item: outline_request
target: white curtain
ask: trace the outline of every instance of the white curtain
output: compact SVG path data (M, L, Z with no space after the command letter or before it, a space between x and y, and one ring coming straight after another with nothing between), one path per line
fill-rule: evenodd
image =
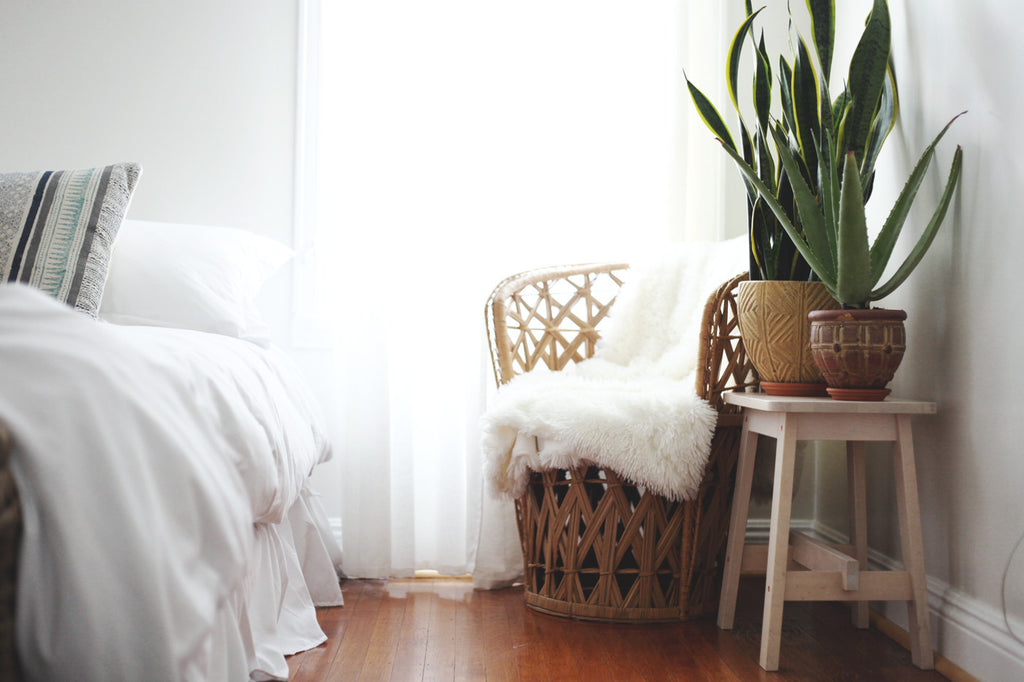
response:
M495 584L521 570L510 505L484 504L478 448L478 420L493 384L484 336L483 303L502 277L532 266L607 259L619 260L669 241L731 237L744 229L722 213L721 178L734 175L692 112L681 69L719 93L727 30L719 9L693 8L668 0L323 0L315 30L320 34L316 155L315 249L318 311L333 320L337 396L331 413L341 471L338 488L321 493L341 496L344 572L354 577L406 576L421 568L457 574L475 571L480 584Z

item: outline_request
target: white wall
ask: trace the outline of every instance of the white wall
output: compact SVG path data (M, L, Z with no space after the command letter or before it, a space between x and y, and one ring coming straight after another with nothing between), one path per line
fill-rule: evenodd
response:
M1011 636L1002 609L1004 573L1007 611L1018 637L1024 637L1024 552L1013 553L1024 531L1022 428L1024 397L1018 385L1024 360L1012 350L1022 330L1018 263L1024 244L1019 205L1024 172L1012 127L1024 112L1024 93L1018 86L1024 55L1011 28L1024 20L1024 6L995 0L915 2L894 0L891 5L896 66L901 89L902 121L887 144L869 208L879 226L923 148L952 116L968 109L947 135L905 230L903 254L910 248L910 236L920 234L942 189L956 143L964 147L964 168L960 188L943 228L921 266L898 292L879 305L908 310L908 353L892 387L897 394L938 401L938 415L915 422L915 441L935 633L940 653L984 680L1024 679L1024 642ZM880 453L870 470L877 492L870 500L874 526L869 538L880 562L899 555L888 463ZM845 528L844 509L826 503L844 500L844 466L829 466L823 453L818 521L826 527ZM902 622L906 610L900 605L887 608L887 614ZM850 4L863 18L871 3L860 0Z
M278 0L160 0L152 3L129 0L91 0L87 2L39 0L29 3L5 2L0 19L0 38L4 67L0 76L0 171L89 166L124 160L139 160L145 168L129 216L145 219L239 225L290 242L292 217L297 3Z

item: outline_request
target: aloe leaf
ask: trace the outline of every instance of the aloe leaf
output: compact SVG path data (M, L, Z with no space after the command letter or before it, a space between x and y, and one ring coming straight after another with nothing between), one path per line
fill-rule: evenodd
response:
M851 59L848 76L848 87L851 98L851 106L847 115L844 151L854 151L860 160L863 156L867 139L870 133L872 119L882 94L890 55L891 27L886 0L874 0L874 6L869 16L863 33Z
M739 107L737 95L738 89L738 78L744 40L751 24L755 18L764 8L762 8L753 13L749 13L736 32L729 47L727 55L727 85L730 97L735 108L739 111Z
M844 178L841 189L837 247L838 254L837 271L837 300L842 304L857 308L866 307L870 301L872 284L870 262L870 253L863 199L863 194L855 152L847 152L845 156Z
M834 0L807 0L807 7L811 17L812 36L815 43L824 80L829 78L834 45L835 29L835 11Z
M962 170L962 149L958 144L944 191L928 225L919 240L906 259L894 275L883 285L871 293L872 300L883 298L900 286L919 263L930 246L936 234L944 219Z
M871 248L871 260L872 282L878 282L884 272L914 200L926 174L936 146L951 126L965 111L952 119L942 128L935 138L922 154L910 175Z
M736 150L735 143L723 119L713 104L690 80L686 78L688 89L699 115L709 129L731 149Z
M803 233L800 242L805 243L815 256L815 263L810 260L801 248L801 253L823 281L834 280L836 276L836 271L831 262L826 231L825 219L816 198L799 169L798 162L790 150L781 129L777 126L771 129L775 139L777 152L789 178Z

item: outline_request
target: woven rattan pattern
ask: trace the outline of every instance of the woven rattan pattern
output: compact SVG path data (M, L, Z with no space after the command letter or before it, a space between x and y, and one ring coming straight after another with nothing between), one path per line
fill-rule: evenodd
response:
M692 618L710 613L716 605L739 435L738 420L733 407L722 404L722 391L752 388L757 380L743 350L737 327L735 289L742 275L725 283L709 298L705 308L698 356L697 392L721 412L708 465L696 499L678 504L648 492L608 469L586 465L575 469L534 472L527 492L515 504L524 557L526 601L531 608L558 615L595 620L647 622ZM541 363L554 371L593 355L601 322L606 318L629 268L623 263L548 268L514 275L497 286L486 306L486 319L496 380L501 384Z
M14 628L14 613L17 570L21 531L21 509L12 474L8 466L11 445L9 435L4 426L0 423L0 682L7 682L19 679L15 647Z

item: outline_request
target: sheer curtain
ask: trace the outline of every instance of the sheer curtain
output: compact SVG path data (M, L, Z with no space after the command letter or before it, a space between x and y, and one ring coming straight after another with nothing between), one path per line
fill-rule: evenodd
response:
M695 126L681 68L714 93L724 52L725 25L719 9L688 9L687 3L664 0L491 0L323 0L314 28L319 34L315 225L316 298L319 312L332 321L336 395L330 415L341 471L337 489L321 492L341 497L344 572L357 577L406 576L421 568L457 574L478 570L483 583L495 584L521 569L510 505L483 504L477 423L492 385L481 311L491 289L502 277L532 266L622 258L672 240L721 238L742 231L742 222L729 228L718 199L726 169L711 137Z

